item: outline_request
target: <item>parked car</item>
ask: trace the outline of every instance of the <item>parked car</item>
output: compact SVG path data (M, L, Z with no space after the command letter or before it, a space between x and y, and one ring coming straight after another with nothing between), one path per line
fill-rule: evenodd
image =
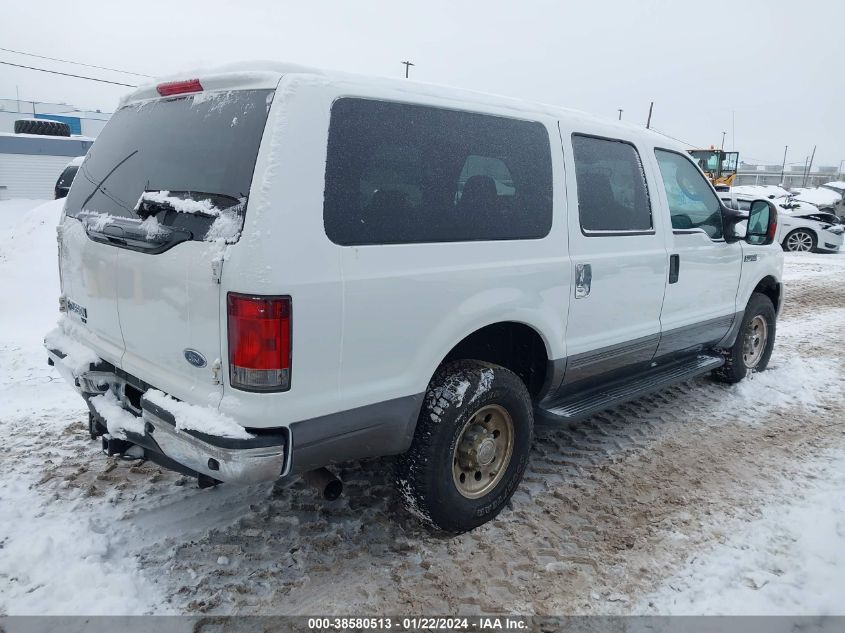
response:
M84 160L84 155L73 159L65 166L56 183L54 191L54 198L58 199L66 197L68 193L79 168L82 164Z
M324 466L352 459L396 455L396 483L408 509L427 523L449 532L470 530L498 515L518 486L528 461L535 421L566 424L672 383L708 373L729 384L768 367L782 298L782 251L774 242L777 208L767 200L755 200L747 213L726 207L681 145L646 129L547 106L404 81L373 79L279 65L182 78L140 88L125 98L87 155L86 175L70 190L59 229L63 319L44 341L51 361L89 403L89 430L110 453L139 454L197 477L201 485L258 482L305 472L333 497L340 485Z
M778 206L779 220L775 240L782 245L784 250L794 252L838 252L843 244L843 233L845 233L845 224L833 213L821 211L813 205L798 200L790 196L772 200ZM720 197L726 205L742 210L748 210L753 202L753 197L747 195L730 192L719 192Z

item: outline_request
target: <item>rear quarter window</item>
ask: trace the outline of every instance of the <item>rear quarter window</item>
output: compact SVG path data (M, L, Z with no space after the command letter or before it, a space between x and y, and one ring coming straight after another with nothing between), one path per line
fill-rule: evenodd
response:
M324 222L327 236L338 245L354 245L528 239L547 236L552 224L552 174L550 144L545 126L538 122L416 105L343 97L332 106L325 179Z

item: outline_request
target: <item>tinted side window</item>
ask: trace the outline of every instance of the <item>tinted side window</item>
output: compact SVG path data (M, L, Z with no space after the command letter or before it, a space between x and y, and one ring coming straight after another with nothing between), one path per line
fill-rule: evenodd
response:
M652 229L651 209L643 169L636 149L628 143L575 134L572 138L578 195L579 211L581 226L584 231L648 231Z
M713 239L720 239L723 235L721 211L719 201L706 179L688 158L677 153L664 150L655 150L656 155L667 196L672 222L673 229L702 229Z
M548 234L552 221L552 174L549 136L541 123L413 105L352 98L337 99L332 108L327 156L324 202L324 222L327 235L333 242L344 245L519 239L541 238Z

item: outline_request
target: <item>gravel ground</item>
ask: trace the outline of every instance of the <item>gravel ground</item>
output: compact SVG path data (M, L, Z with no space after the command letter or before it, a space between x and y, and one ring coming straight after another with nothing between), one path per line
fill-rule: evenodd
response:
M845 383L841 369L845 339L845 256L787 256L786 301L770 370L731 388L704 377L598 415L573 427L538 429L526 479L501 517L471 533L451 539L430 535L402 510L390 480L391 460L360 461L337 468L346 488L340 500L326 503L299 481L284 485L196 490L192 481L149 464L106 457L87 436L85 410L77 397L44 362L37 340L21 343L19 324L5 312L0 327L0 424L3 434L1 500L5 509L0 524L0 613L121 613L168 612L221 614L410 613L627 613L648 610L647 598L696 554L726 540L790 490L788 484L818 478L822 464L845 451ZM19 257L8 241L0 243L0 280ZM29 253L48 248L46 240L32 232L15 237ZM52 273L43 272L42 286L53 292ZM34 332L45 316L32 315Z

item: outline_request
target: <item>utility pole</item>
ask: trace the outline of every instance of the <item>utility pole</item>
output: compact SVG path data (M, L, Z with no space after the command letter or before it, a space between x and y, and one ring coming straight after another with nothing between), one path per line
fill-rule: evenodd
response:
M406 66L405 67L405 79L409 78L409 67L411 66L415 66L415 64L409 61L402 61L401 63Z
M721 147L721 151L724 151L724 144L726 133L726 131L723 131L722 134L722 140Z
M807 171L807 177L805 178L805 182L808 179L812 168L816 148L815 144L810 158L809 165Z
M782 169L780 179L780 185L783 185L784 183L785 164L787 155L788 145L785 148L783 158Z
M646 128L649 129L652 116L654 102L652 101L650 104L647 121Z
M621 121L622 117L623 109L619 108L621 109L618 109L619 116L618 119L619 120Z
M838 178L841 182L842 179L843 169L843 164L845 164L845 159L842 159L840 163L838 174Z
M804 187L806 183L806 179L807 167L809 159L809 156L805 156L805 161L804 168L802 176L802 187Z

